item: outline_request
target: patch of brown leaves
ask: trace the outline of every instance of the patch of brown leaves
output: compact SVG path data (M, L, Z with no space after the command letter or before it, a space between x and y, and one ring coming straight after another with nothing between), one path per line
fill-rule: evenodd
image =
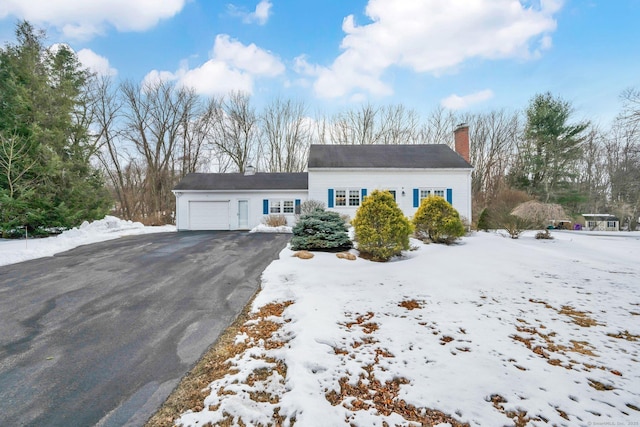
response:
M588 379L589 383L590 386L595 389L601 391L608 391L613 390L616 388L612 386L593 379Z
M424 426L431 426L442 423L448 423L455 427L468 427L469 424L461 423L452 417L440 411L427 408L419 408L406 402L398 397L401 385L410 383L408 379L399 377L383 383L374 376L374 364L363 367L365 372L361 374L356 384L350 384L349 377L343 377L338 380L340 391L331 390L325 394L326 399L334 406L341 404L350 411L354 411L375 409L378 414L388 416L393 413L400 415L409 422L417 422ZM378 356L388 357L382 349Z
M505 398L498 394L490 395L490 401L497 410L502 413L508 418L513 421L515 427L526 427L530 421L542 421L542 419L537 417L532 418L527 416L527 412L522 410L514 411L506 411L503 404L508 402Z
M557 309L545 302L545 301L533 299L529 299L529 302L540 304L544 305L547 308L555 311L560 314L565 315L571 318L574 323L582 327L600 326L604 325L599 323L595 320L588 316L591 313L577 310L570 306L566 305L562 306L560 310Z
M260 339L264 340L265 348L278 348L282 346L283 342L272 339L273 335L279 328L281 324L265 319L272 316L281 317L285 309L294 302L271 303L262 307L255 313L250 313L252 300L245 307L243 311L229 328L221 334L217 341L205 354L195 366L182 380L162 406L146 423L144 427L169 427L174 426L174 420L187 410L202 411L204 399L209 395L209 384L229 374L238 373L228 361L234 357L240 354ZM257 381L261 378L270 375L273 370L279 372L282 376L286 376L286 367L281 361L269 360L276 365L273 369L260 369L253 372L250 377L253 381ZM252 395L259 401L268 401L272 402L278 397L265 394ZM243 342L236 343L236 337L244 333L249 337ZM227 420L222 422L221 426L232 425L233 418L226 414ZM282 425L282 420L277 424L278 416L276 407L274 418L276 425ZM217 390L220 395L233 393L223 390Z
M408 310L411 310L418 309L422 308L422 303L414 299L410 299L412 300L404 300L397 305Z
M615 338L622 339L629 341L636 341L640 339L640 335L636 335L629 333L626 329L625 331L615 334L611 333L607 333L607 337L608 336Z
M379 329L378 324L374 322L367 322L374 317L374 313L372 312L365 313L367 314L360 315L352 322L347 322L342 325L346 326L348 330L357 325L362 328L363 332L367 334L370 334Z

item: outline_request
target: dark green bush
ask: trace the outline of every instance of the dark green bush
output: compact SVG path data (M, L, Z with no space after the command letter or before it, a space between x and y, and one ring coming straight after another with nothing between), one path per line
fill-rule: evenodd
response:
M484 208L481 212L477 223L477 228L478 230L487 231L491 228L492 228L490 224L490 214L488 208Z
M464 236L465 232L465 228L456 209L443 198L438 196L433 196L423 199L413 219L416 236L423 240L428 239L435 243L443 243L450 244L460 237Z
M339 213L317 209L315 211L301 216L297 223L293 228L293 237L291 240L291 248L294 250L316 250L339 251L352 248L352 243L348 236L346 223L340 218Z
M355 229L355 239L358 243L357 248L362 255L376 261L386 261L395 256L400 255L402 251L410 249L409 238L412 231L412 225L397 205L390 192L376 190L363 201L352 223Z

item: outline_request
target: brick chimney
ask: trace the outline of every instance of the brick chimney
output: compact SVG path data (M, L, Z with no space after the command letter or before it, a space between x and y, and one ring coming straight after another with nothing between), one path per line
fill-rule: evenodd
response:
M465 123L460 123L454 131L455 151L461 156L470 164L469 138L469 126Z

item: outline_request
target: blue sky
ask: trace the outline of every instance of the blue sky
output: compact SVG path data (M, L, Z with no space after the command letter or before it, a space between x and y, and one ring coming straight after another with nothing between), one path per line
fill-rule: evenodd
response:
M233 89L248 91L257 107L279 96L304 101L311 112L331 114L369 102L375 105L401 104L425 115L439 106L461 112L480 112L504 108L509 110L525 108L532 95L548 91L573 103L576 119L588 119L606 126L620 110L620 93L627 87L640 87L640 0L328 0L317 2L294 0L237 0L229 2L209 0L0 0L0 42L12 42L15 23L23 18L48 31L50 43L67 42L86 66L117 80L150 81L163 78L192 87L202 95L222 95Z

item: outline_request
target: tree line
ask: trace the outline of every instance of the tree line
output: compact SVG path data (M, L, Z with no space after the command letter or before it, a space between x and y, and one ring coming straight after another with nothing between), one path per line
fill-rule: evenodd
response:
M171 190L182 177L191 172L242 172L250 165L263 172L297 172L305 170L310 144L453 144L452 131L460 123L468 123L470 130L474 211L503 202L516 192L542 201L562 204L570 213L614 213L634 227L640 212L640 91L631 88L621 95L621 110L611 126L605 129L586 121L577 121L570 103L550 93L535 94L523 110L497 110L480 113L455 113L438 107L425 116L401 105L376 106L369 103L330 115L312 114L305 101L275 98L258 111L248 93L233 92L224 96L202 97L190 89L165 81L138 83L93 75L81 66L72 50L64 45L45 47L45 34L24 21L16 27L16 42L0 49L0 226L5 233L23 225L35 230L45 227L70 227L88 219L99 218L109 211L120 217L152 224L172 223L176 203Z

